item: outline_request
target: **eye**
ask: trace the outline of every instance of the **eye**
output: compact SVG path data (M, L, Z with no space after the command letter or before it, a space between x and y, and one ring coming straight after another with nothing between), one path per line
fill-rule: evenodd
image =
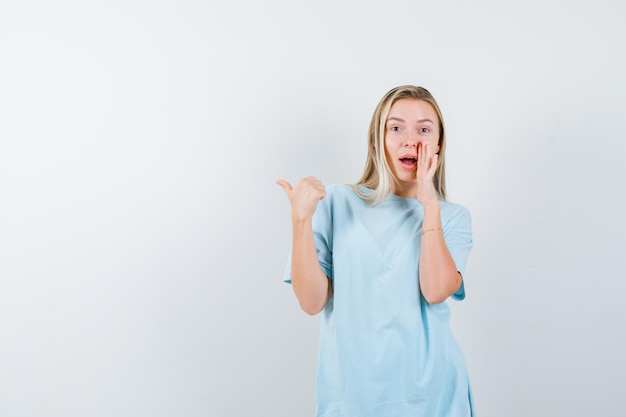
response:
M419 129L419 132L422 134L426 134L430 133L430 129L427 127L423 127Z
M399 132L401 130L399 126L395 125L390 127L390 131L397 132Z

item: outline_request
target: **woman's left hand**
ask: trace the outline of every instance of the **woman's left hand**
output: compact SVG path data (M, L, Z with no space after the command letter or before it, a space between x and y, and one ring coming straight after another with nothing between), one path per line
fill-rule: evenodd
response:
M439 205L439 200L433 181L434 175L438 165L438 154L434 153L432 146L428 143L422 142L418 144L418 156L416 179L417 177L417 200L421 202L424 206L433 205Z

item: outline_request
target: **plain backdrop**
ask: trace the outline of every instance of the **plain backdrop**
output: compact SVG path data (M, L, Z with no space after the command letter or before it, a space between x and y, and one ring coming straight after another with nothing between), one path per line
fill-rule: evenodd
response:
M430 89L443 110L448 132L448 186L450 200L463 204L472 212L475 245L465 274L467 300L452 302L453 330L466 355L479 417L623 415L624 411L625 337L625 190L626 6L618 0L466 1L202 1L198 0L0 1L0 417L198 416L233 417L313 416L318 320L303 313L282 277L290 244L289 205L276 180L316 176L326 183L352 183L359 179L365 162L367 125L379 98L396 85L417 84Z

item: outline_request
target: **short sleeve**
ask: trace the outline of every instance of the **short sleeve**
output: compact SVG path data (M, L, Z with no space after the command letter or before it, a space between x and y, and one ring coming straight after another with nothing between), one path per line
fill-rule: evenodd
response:
M455 263L457 269L463 278L461 285L458 291L452 295L452 299L461 300L465 299L464 279L464 274L467 261L473 245L471 226L471 217L469 211L465 208L461 206L457 206L455 214L444 224L444 237L449 251Z
M332 247L332 204L333 200L332 185L327 188L327 196L319 202L315 213L312 220L312 224L316 250L319 262L327 277L332 280L333 276ZM290 250L284 276L283 281L291 284L291 250Z

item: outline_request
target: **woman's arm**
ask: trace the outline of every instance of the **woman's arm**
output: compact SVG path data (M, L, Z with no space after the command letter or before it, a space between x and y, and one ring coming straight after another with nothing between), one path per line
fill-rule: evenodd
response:
M423 296L431 305L443 302L460 288L462 282L462 278L448 249L443 234L439 200L433 184L433 176L438 164L438 155L434 153L429 143L421 143L418 147L417 188L417 199L422 203L424 210L424 217L422 228L421 244L418 273L420 288Z
M313 233L311 220L302 220L292 219L292 226L293 230L292 243L291 277L293 289L303 311L311 315L319 313L325 306L332 295L332 286L330 281L321 267L317 257Z
M461 286L462 278L448 249L443 234L439 202L428 206L424 206L424 218L422 230L419 266L419 281L422 294L429 304L441 303L458 290Z
M292 208L292 245L291 276L292 286L295 294L303 311L311 315L319 313L325 306L332 295L332 285L322 268L317 257L312 225L312 218L318 202L326 196L325 187L320 181L312 177L308 177L299 181L294 189L287 181L281 180L277 182L284 190L288 197Z

